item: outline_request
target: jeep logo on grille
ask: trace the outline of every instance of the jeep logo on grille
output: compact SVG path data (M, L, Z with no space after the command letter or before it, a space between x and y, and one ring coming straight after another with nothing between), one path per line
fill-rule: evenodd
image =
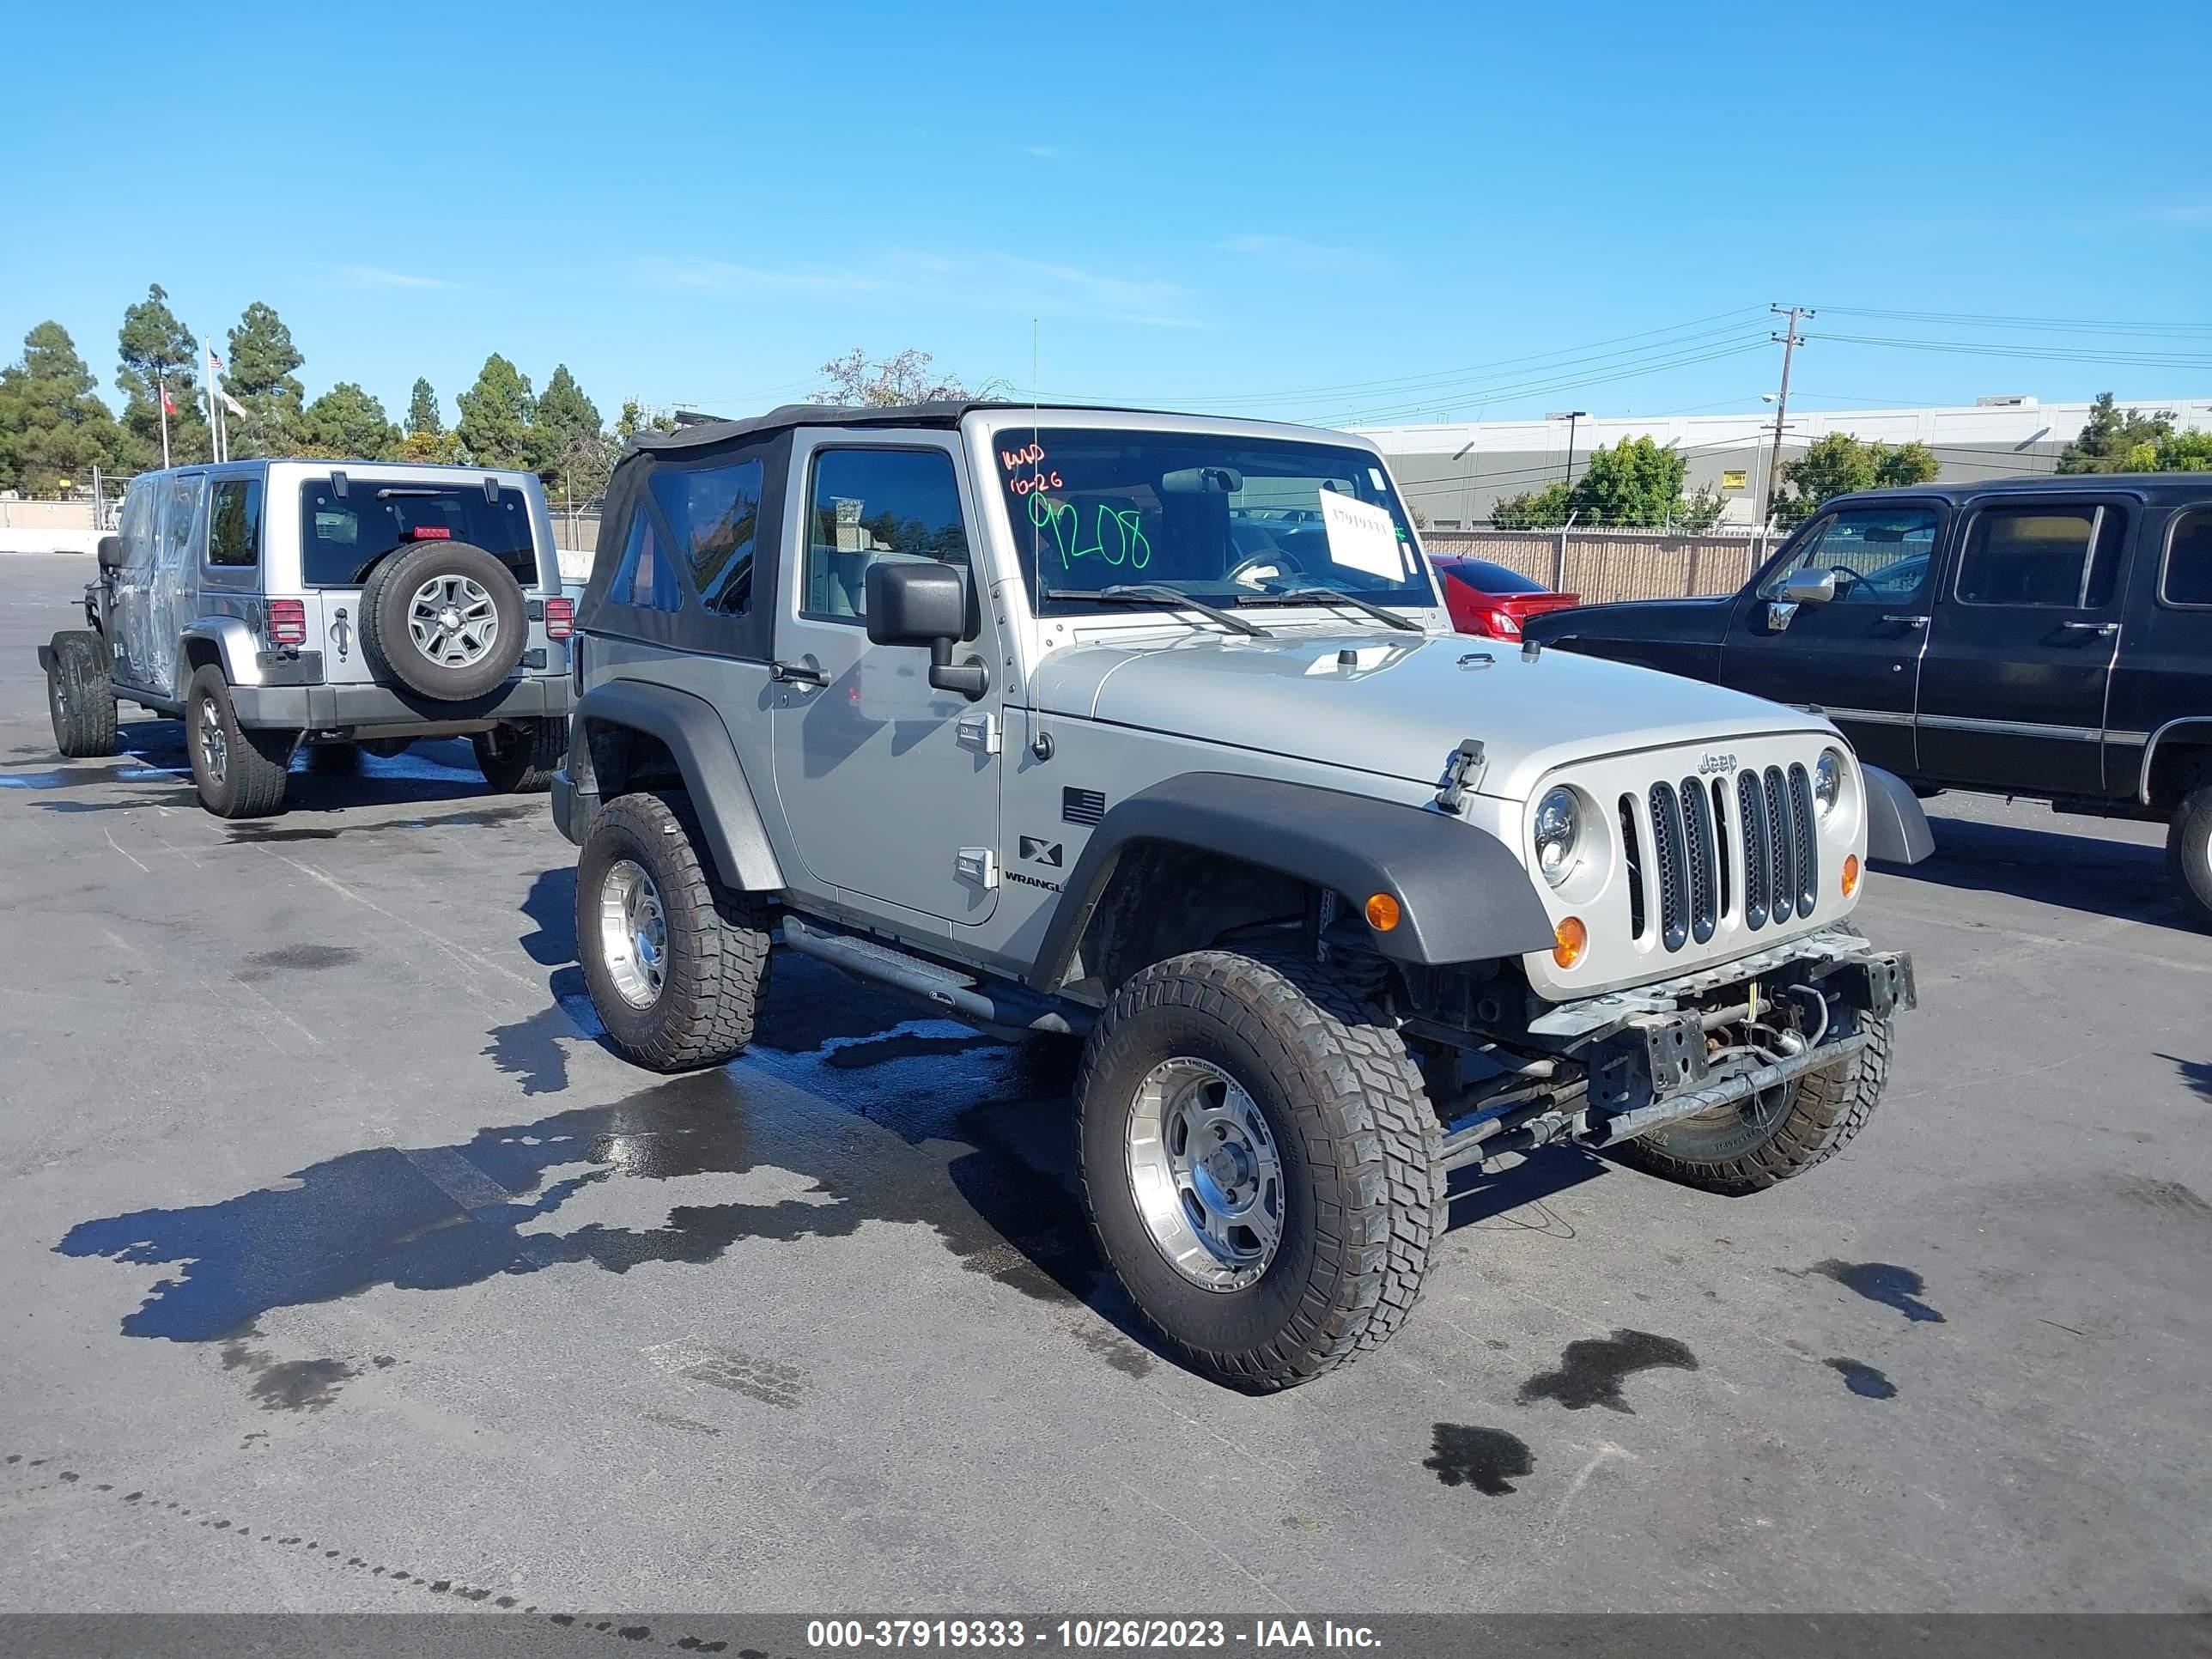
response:
M1705 755L1700 763L1699 773L1706 775L1737 770L1737 759L1731 752Z

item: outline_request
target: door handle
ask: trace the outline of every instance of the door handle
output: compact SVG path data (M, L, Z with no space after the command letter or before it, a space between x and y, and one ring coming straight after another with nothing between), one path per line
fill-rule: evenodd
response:
M1931 618L1926 614L1884 614L1881 620L1886 623L1903 625L1917 629L1926 628Z
M2063 631L2083 633L2100 637L2108 637L2118 633L2120 625L2116 622L2096 623L2082 621L2068 621L2059 625Z
M773 661L770 665L771 679L778 683L808 685L819 689L827 687L830 684L829 676L810 659L795 662Z

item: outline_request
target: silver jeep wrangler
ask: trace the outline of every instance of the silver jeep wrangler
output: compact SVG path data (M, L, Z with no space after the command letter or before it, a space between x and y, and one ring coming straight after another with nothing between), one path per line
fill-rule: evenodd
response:
M1930 846L1910 790L1861 764L1825 719L1619 664L1457 636L1381 455L1358 439L1290 427L1138 412L960 404L867 410L805 407L641 440L617 471L580 619L577 717L553 808L578 857L577 937L592 1000L614 1043L642 1065L668 1070L723 1063L751 1037L773 942L908 993L989 1033L1083 1037L1075 1103L1084 1194L1104 1260L1167 1343L1195 1369L1251 1390L1294 1386L1383 1342L1411 1310L1444 1231L1450 1170L1567 1139L1709 1191L1753 1193L1826 1158L1859 1131L1883 1090L1894 1013L1914 1000L1909 960L1871 947L1849 923L1869 857L1911 861Z
M41 649L57 746L70 757L116 753L118 699L183 720L192 775L204 805L225 818L264 816L282 810L291 757L303 743L320 769L355 765L361 751L394 755L421 737L470 735L486 781L503 791L544 791L567 750L572 599L563 597L550 515L538 479L528 473L389 463L259 459L143 474L130 484L117 533L99 544L100 578L85 591L86 628L59 632Z

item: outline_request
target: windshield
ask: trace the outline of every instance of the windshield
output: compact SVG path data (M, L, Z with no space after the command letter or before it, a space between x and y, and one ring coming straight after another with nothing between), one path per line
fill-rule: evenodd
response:
M1322 443L1095 428L1048 428L1001 431L994 460L1034 606L1044 615L1091 608L1087 596L1121 584L1159 585L1217 604L1265 605L1271 595L1319 587L1407 608L1437 603L1395 492L1371 453Z
M495 501L487 499L482 485L400 483L349 477L345 495L339 495L330 478L310 479L301 486L301 550L303 582L311 586L358 586L376 561L395 549L428 540L464 542L482 548L505 564L526 590L538 586L539 574L527 503L519 489L500 489Z

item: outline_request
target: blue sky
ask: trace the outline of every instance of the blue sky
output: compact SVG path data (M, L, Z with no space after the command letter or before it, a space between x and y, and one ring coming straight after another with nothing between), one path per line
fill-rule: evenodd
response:
M1793 382L1807 407L1968 400L1979 394L2212 396L2212 157L2200 114L2212 67L2212 10L2200 0L2141 0L2105 24L2077 7L1579 7L830 5L429 7L39 7L3 0L10 109L0 142L0 355L49 315L67 325L106 385L122 308L158 280L188 324L217 336L256 298L278 308L306 355L309 393L356 379L398 413L418 373L451 400L498 349L539 385L565 360L610 419L623 397L738 414L806 394L832 355L921 346L968 381L1006 380L1042 393L1340 421L1743 409L1775 385L1769 301L1820 305Z

